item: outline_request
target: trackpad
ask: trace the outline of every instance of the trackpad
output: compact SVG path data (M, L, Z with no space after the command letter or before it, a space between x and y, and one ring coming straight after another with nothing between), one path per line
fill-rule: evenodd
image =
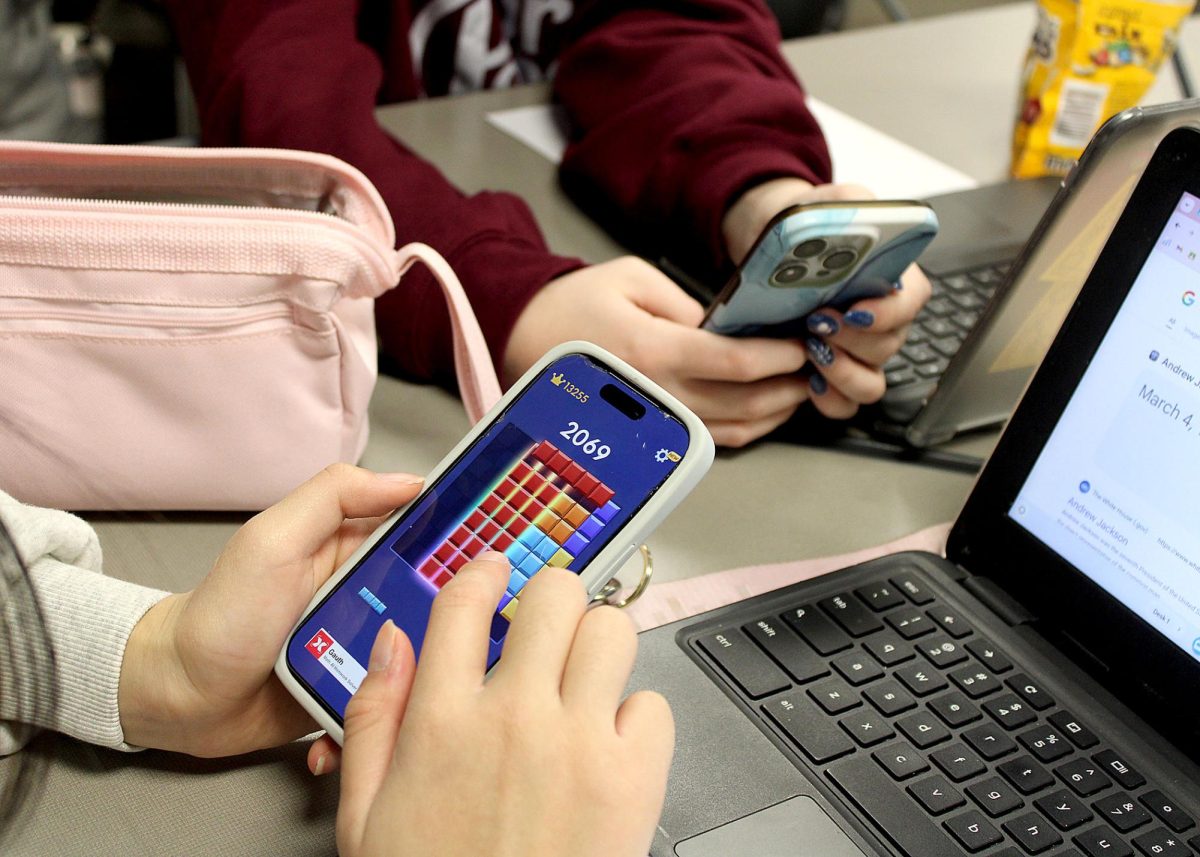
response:
M728 857L735 854L757 857L866 857L811 797L795 797L681 842L675 846L676 857Z

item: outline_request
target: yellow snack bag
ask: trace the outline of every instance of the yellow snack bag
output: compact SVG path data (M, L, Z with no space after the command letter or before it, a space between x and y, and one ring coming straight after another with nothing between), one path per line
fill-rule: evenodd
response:
M1151 0L1039 0L1037 26L1026 58L1020 107L1013 138L1012 171L1017 178L1065 174L1077 160L1092 135L1107 118L1136 104L1150 86L1161 63L1170 58L1177 44L1179 27L1196 2L1155 2Z

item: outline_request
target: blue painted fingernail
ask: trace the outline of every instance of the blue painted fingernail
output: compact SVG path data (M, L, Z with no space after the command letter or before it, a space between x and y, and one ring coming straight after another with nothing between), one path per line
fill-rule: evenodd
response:
M831 347L822 340L811 337L806 340L806 349L809 356L816 365L822 367L828 367L834 360L834 353Z
M873 312L866 310L853 310L843 315L843 320L847 325L859 328L867 328L874 324L875 318Z
M812 333L823 336L827 336L832 335L838 332L839 326L837 320L833 317L825 313L817 312L808 316L807 323L808 330Z
M828 384L825 378L819 374L811 376L809 383L810 390L813 395L822 395L828 391Z

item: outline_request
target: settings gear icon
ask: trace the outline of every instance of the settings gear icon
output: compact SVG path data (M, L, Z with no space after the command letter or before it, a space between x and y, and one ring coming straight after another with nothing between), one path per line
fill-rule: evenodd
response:
M667 449L661 449L656 452L654 457L656 462L663 463L669 460L669 453Z

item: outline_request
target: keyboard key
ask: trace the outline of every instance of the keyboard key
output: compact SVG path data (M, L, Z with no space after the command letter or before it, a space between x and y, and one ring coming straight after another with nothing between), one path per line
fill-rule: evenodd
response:
M915 367L914 370L918 377L927 379L938 378L945 373L948 364L948 360L944 358L939 358L934 361L920 364Z
M961 782L986 771L986 764L976 753L960 743L956 743L930 754L932 760L953 782Z
M890 388L894 388L913 383L918 380L916 373L910 368L906 366L898 369L892 369L885 371L885 383Z
M928 702L929 707L948 725L952 727L958 727L977 720L982 716L979 709L958 691L953 691Z
M698 644L728 677L740 687L746 695L754 699L760 698L785 689L790 686L790 682L774 663L747 638L734 628L725 631L706 634L697 639Z
M968 651L995 674L1001 674L1007 672L1013 668L1012 662L1001 652L992 645L990 641L983 638L978 637L969 641L965 644Z
M1063 839L1050 823L1035 813L1029 812L1002 825L1003 829L1010 835L1030 854L1039 854L1061 843Z
M933 299L927 302L923 312L930 317L943 317L958 310L948 299L943 297Z
M1109 827L1102 825L1074 837L1074 842L1090 857L1133 857L1133 849Z
M962 345L962 339L957 335L952 336L946 336L934 339L929 343L933 350L945 358L952 358ZM946 320L938 319L934 320L943 322ZM945 322L947 325L952 327L949 322Z
M943 724L929 713L924 711L918 711L896 721L895 726L915 745L922 750L950 738L950 732Z
M1054 761L1072 752L1072 748L1069 742L1053 727L1046 724L1041 724L1018 735L1018 741L1039 759L1044 762Z
M1054 772L1070 787L1079 795L1086 797L1097 793L1109 787L1112 783L1111 779L1101 770L1099 765L1092 760L1083 757L1071 760L1057 767Z
M929 769L929 765L919 753L909 744L905 742L898 742L873 752L872 756L896 780L903 780Z
M980 851L1003 840L1002 834L975 810L970 810L945 821L944 825L966 850L973 853Z
M915 644L916 649L922 653L931 664L943 669L957 665L968 659L968 654L963 648L948 637L943 635L927 638L919 643Z
M915 604L922 605L932 602L934 597L920 578L912 574L898 575L891 578L891 583L900 590Z
M895 736L895 732L888 723L869 709L865 708L861 711L847 716L838 721L842 728L863 747L869 747L883 742Z
M1188 843L1189 847L1193 849L1193 851L1200 853L1200 835L1188 839Z
M998 679L985 669L971 665L950 673L950 678L969 696L974 699L982 697L998 690L1001 686Z
M896 682L890 680L874 685L862 693L883 715L892 716L915 707L916 701L913 696Z
M1100 765L1102 770L1114 779L1123 787L1127 789L1137 789L1146 783L1145 778L1113 750L1105 750L1093 756L1093 760Z
M828 674L830 670L826 662L784 625L776 623L774 619L768 617L743 626L743 630L778 664L788 673L795 682L802 684Z
M1024 801L1010 785L997 777L992 777L968 787L965 791L988 815L994 818L1004 815L1024 805Z
M940 280L947 289L957 292L972 291L976 285L974 281L967 272L943 276Z
M1006 683L1032 706L1039 711L1052 707L1056 702L1042 689L1040 683L1036 682L1024 673L1018 673L1009 678Z
M896 785L879 767L863 754L857 754L830 765L827 775L833 784L875 825L889 837L906 857L961 857L962 849L947 833L921 813L915 812L912 803L900 794ZM963 803L960 795L958 805Z
M1037 762L1030 755L1022 755L998 766L997 770L1015 787L1023 794L1030 795L1054 783L1053 777Z
M937 355L927 344L921 343L915 344L907 344L901 347L900 352L906 359L917 365L930 362L937 359Z
M969 624L955 611L946 607L929 609L926 614L946 632L957 639L970 635L973 631Z
M827 617L811 605L805 605L785 613L783 618L800 636L820 654L827 656L848 648L852 645L851 639Z
M1138 804L1125 792L1117 792L1093 803L1093 807L1100 816L1120 832L1125 833L1150 822L1152 817L1147 810Z
M868 608L859 601L851 598L847 595L837 595L820 601L819 606L835 620L846 632L855 637L860 637L878 630L882 629L883 625Z
M1064 789L1060 789L1034 801L1035 806L1041 811L1061 830L1066 831L1074 829L1092 820L1094 816L1083 801Z
M998 725L987 723L963 732L963 738L978 752L987 760L994 760L1015 751L1018 746Z
M829 714L838 714L856 707L861 704L861 700L856 692L851 689L847 684L839 679L833 678L809 687L807 692L809 696Z
M1177 833L1181 833L1190 829L1195 825L1194 819L1190 816L1174 801L1165 796L1161 791L1154 790L1141 796L1140 801L1161 821Z
M883 666L893 666L914 658L915 654L910 645L906 644L898 635L890 633L875 634L863 645Z
M910 608L890 612L885 618L888 624L904 638L910 640L915 639L934 630L934 624L930 619L918 610Z
M1135 847L1147 857L1191 857L1192 852L1177 836L1164 828L1158 828L1147 833L1137 836L1132 840Z
M864 684L881 677L884 673L878 663L864 652L858 651L838 657L831 662L835 670L840 674L851 684L856 686Z
M977 294L972 292L956 293L949 293L949 299L954 305L963 310L970 311L980 310L986 304L986 300Z
M1050 723L1060 730L1075 746L1081 749L1088 749L1099 743L1097 736L1084 726L1068 711L1059 711L1049 717Z
M1013 730L1036 720L1037 716L1032 707L1013 694L1007 693L983 703L982 708L1007 730Z
M960 331L950 320L942 318L932 318L921 322L920 326L926 333L935 338L941 338L953 335L957 338Z
M853 742L814 706L812 702L800 695L796 695L771 701L762 705L762 711L816 764L822 764L854 750Z
M980 313L972 311L959 311L949 315L950 320L956 324L963 332L968 332L974 328L978 321Z
M948 687L946 679L938 672L931 667L925 666L918 662L914 665L900 668L895 671L893 675L918 697L928 695Z
M889 583L881 582L860 587L854 591L856 595L875 612L881 612L906 603L903 595Z
M932 775L909 786L907 790L931 815L939 815L964 804L965 800L959 792L951 786L945 778L939 775Z

